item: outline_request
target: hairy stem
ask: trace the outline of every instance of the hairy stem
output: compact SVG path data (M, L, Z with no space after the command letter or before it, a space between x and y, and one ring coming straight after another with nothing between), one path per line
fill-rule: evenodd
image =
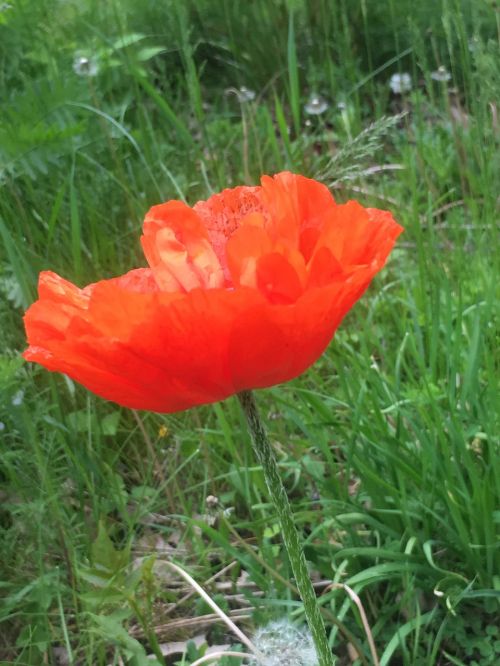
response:
M250 430L255 451L259 461L262 466L270 495L280 521L283 540L287 551L298 590L304 605L305 614L317 652L319 666L333 666L334 662L332 652L329 645L323 620L308 571L304 553L286 492L280 476L275 456L260 418L253 395L249 390L237 394L245 414Z

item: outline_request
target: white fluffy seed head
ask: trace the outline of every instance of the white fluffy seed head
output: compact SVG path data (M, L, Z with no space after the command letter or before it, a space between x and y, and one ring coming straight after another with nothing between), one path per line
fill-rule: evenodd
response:
M399 95L408 92L412 89L412 79L409 73L396 73L391 76L389 82L389 86L393 93Z
M437 70L431 73L431 78L436 81L441 82L447 82L451 79L451 75L444 66L440 66Z
M287 618L272 622L256 631L253 637L254 646L265 656L264 666L316 666L318 662L316 652L311 635L306 629L295 627ZM251 666L263 666L257 659L250 661Z
M329 103L322 96L315 93L312 93L304 107L305 112L309 115L320 115L324 113L329 107Z
M86 55L76 54L73 63L73 69L75 73L79 76L86 77L91 77L96 76L99 70L99 66L97 60L94 58Z

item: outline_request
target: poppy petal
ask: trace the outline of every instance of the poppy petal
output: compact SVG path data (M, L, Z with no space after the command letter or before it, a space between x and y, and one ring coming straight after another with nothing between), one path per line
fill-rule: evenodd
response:
M222 268L210 243L206 229L195 212L184 203L176 201L171 201L165 204L153 207L146 216L141 240L144 252L160 288L166 291L189 291L197 287L210 288L222 286L224 279Z
M314 180L288 172L283 172L273 177L263 176L261 180L262 184L262 200L269 213L269 223L270 233L273 238L279 238L281 242L287 241L292 247L298 247L301 235L308 229L322 226L324 219L336 205L333 197L326 186Z
M278 304L289 304L293 303L298 299L302 292L302 285L297 273L293 267L282 254L275 252L264 255L258 260L256 272L257 280L257 286L261 292L265 294L267 298L271 303Z
M267 233L261 225L253 224L244 224L228 239L226 249L227 263L232 279L234 286L241 286L257 287L257 282L256 271L258 259L263 255L272 251L272 243ZM253 214L251 218L255 218L257 214Z

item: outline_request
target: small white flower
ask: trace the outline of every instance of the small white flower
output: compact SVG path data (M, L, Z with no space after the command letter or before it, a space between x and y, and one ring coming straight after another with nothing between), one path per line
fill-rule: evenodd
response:
M431 73L431 78L436 81L441 82L447 82L451 79L451 75L444 66L440 66L437 70Z
M256 95L255 91L252 90L242 85L237 92L238 99L240 103L244 103L249 102L254 100Z
M22 390L18 390L14 395L11 402L13 406L19 406L23 403L24 395L24 391Z
M75 73L79 76L88 77L92 77L97 74L99 69L98 64L96 60L90 57L83 55L78 55L74 57L73 65L73 69Z
M396 73L391 76L389 82L389 86L394 94L402 94L411 90L412 88L412 79L410 73Z
M253 638L254 646L266 657L265 666L317 666L318 660L312 638L308 631L297 628L286 618L278 621L272 622L256 631ZM259 662L255 660L250 662L251 666L257 666Z
M5 429L5 423L4 423L0 421L0 431L6 430Z
M329 107L329 103L321 96L315 93L312 93L309 98L308 102L305 104L304 108L305 112L309 115L320 115L324 113Z

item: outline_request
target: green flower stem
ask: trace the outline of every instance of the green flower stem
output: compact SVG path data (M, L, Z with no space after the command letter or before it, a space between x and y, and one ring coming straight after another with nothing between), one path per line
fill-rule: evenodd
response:
M287 551L298 590L302 599L307 620L316 649L318 658L318 666L333 666L334 662L332 652L329 645L323 620L308 571L304 553L293 517L287 494L281 479L275 457L259 414L252 392L246 391L237 394L245 414L250 430L255 451L259 461L262 466L269 491L280 521L283 540Z

